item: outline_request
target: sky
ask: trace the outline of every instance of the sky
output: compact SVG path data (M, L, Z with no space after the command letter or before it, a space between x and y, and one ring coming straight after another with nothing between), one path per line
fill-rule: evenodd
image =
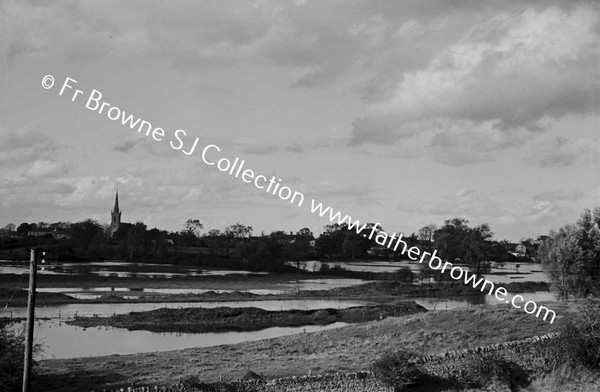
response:
M584 208L600 207L600 4L596 1L330 1L178 1L0 1L0 226L25 222L80 221L89 218L108 224L117 187L123 222L143 221L150 227L180 231L188 218L201 220L206 229L221 229L238 222L254 227L254 235L275 230L296 231L306 226L318 234L329 221L309 211L312 198L365 222L380 222L385 230L406 233L459 216L474 224L489 223L496 239L516 240L540 235L577 220ZM176 129L185 129L188 144L197 137L199 149L211 144L221 147L220 157L243 159L255 172L274 177L306 196L306 206L295 206L204 163L199 152L188 156L168 145ZM93 89L102 92L102 102L166 130L160 143L84 106ZM62 95L58 94L66 77L77 81ZM41 87L45 74L56 78L52 89ZM76 87L83 92L71 102Z

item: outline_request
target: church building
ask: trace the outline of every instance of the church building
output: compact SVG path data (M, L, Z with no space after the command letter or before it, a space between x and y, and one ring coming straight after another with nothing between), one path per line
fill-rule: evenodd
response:
M121 216L122 212L119 207L118 192L117 189L116 193L114 206L111 212L111 221L109 229L109 235L114 236L119 230L127 229L125 228L132 225L128 223L121 222Z

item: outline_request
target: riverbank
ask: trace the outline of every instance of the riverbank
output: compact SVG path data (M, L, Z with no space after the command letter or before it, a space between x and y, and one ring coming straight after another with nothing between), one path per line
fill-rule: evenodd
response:
M425 355L477 346L494 344L554 332L561 318L567 316L571 302L558 302L549 304L557 313L557 321L552 325L508 306L477 306L466 309L427 312L351 325L333 330L301 334L245 343L154 353L40 361L40 377L48 386L47 390L68 392L94 388L99 389L125 385L135 382L139 385L150 385L176 382L182 377L193 375L206 382L239 379L250 370L261 373L270 378L319 373L360 371L367 368L386 351L402 348Z
M164 308L143 312L133 312L106 317L80 317L67 321L67 323L85 328L103 326L158 332L200 333L215 332L238 331L252 331L275 327L289 327L309 325L326 325L338 322L355 323L400 316L427 311L422 307L411 301L407 301L371 306L362 306L343 309L332 309L267 311L263 309L253 307L241 308L218 307L214 308L195 308L173 309Z

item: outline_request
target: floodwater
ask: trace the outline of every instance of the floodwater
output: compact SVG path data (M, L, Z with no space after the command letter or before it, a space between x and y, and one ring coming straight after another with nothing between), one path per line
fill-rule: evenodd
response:
M230 293L235 291L228 289L206 289L184 288L138 288L116 287L53 287L51 288L38 288L37 292L64 293L75 298L82 299L96 299L106 294L114 294L126 299L138 298L145 295L176 294L200 294L208 292L223 293ZM291 294L298 291L327 290L334 288L351 286L365 283L369 281L358 279L308 279L304 280L291 280L286 283L280 283L276 284L279 289L264 289L260 288L245 290L238 290L238 292L248 293L258 295L271 295ZM256 285L261 284L258 281Z
M139 312L163 308L186 308L190 307L213 308L221 306L228 307L254 307L272 311L296 309L306 310L331 308L340 309L368 304L366 301L334 300L322 299L295 299L293 300L267 300L200 302L164 303L115 303L93 304L71 304L51 306L36 307L36 318L72 318L76 316L110 316L114 314L122 314L134 311ZM20 307L9 307L4 313L0 312L0 317L26 317L26 308Z
M485 278L494 283L508 283L518 281L533 281L550 282L549 276L543 270L543 266L538 263L493 262L492 261L490 273L485 274ZM418 276L420 264L416 261L404 261L369 261L347 262L326 262L330 267L339 266L348 270L374 272L393 272L403 268L408 268ZM301 268L310 271L318 271L323 263L319 261L307 261L299 263ZM456 264L467 269L466 265ZM294 262L289 264L296 265Z
M209 269L201 268L190 266L184 266L169 264L146 264L115 261L84 263L58 262L54 261L38 265L40 274L73 276L78 275L92 275L106 277L133 278L137 277L146 278L165 278L199 276L211 276L244 275L254 274L259 275L266 275L269 273L263 272L254 272L243 270L231 270ZM0 274L29 274L29 262L17 261L0 260Z
M465 308L477 305L500 305L513 306L506 303L506 300L510 301L514 296L509 293L504 301L500 301L493 295L487 295L487 292L480 295L456 298L429 298L425 297L417 298L412 298L416 303L424 307L428 310L449 310L461 308ZM517 299L516 304L522 307L526 301L535 301L538 305L543 305L547 302L558 301L557 297L552 293L547 291L535 291L537 292L520 293L524 300Z
M57 319L46 321L37 321L35 325L34 342L42 344L43 350L41 357L36 359L70 358L118 354L122 355L137 353L173 350L195 347L205 347L259 340L307 332L319 331L336 328L346 325L345 323L336 323L324 326L278 327L269 328L258 331L244 332L204 333L197 334L185 333L157 333L145 331L130 331L126 329L107 327L84 328L68 325ZM22 330L24 323L19 323L13 326L16 330Z
M113 327L83 328L65 324L65 320L78 316L107 316L135 311L146 311L164 307L178 308L189 307L256 307L268 310L343 308L368 304L363 301L342 301L322 299L266 300L258 299L247 301L190 302L182 303L122 303L100 304L71 304L36 308L36 323L35 334L36 342L44 345L44 358L64 358L172 350L193 347L204 347L277 337L287 335L336 328L346 324L337 323L326 326L312 326L281 328L269 328L260 331L192 334L186 333L157 333L145 331L131 331ZM242 274L249 274L249 271L211 270L162 264L144 265L120 262L84 263L55 263L41 266L40 274L87 275L158 278L163 277ZM143 295L178 294L200 294L209 290L185 287L179 288L135 289L123 287L56 287L37 289L41 292L62 292L77 298L90 299L111 293L127 298L138 298ZM289 281L274 287L271 283L268 288L258 286L246 292L262 295L269 294L284 294L302 290L323 290L360 284L368 282L360 279L307 279ZM491 272L485 278L497 284L515 281L550 281L539 264L493 263ZM465 298L414 298L415 302L430 310L448 310L481 304L502 305L495 297L483 294ZM362 261L358 262L327 263L358 271L391 272L406 267L418 273L419 262ZM0 261L0 273L28 274L28 262ZM534 300L540 304L557 299L549 292L523 293L524 301ZM26 308L9 308L0 313L0 317L26 317ZM317 270L321 263L317 261L301 263L306 270ZM21 329L24 323L16 323L12 328ZM233 290L210 290L224 294Z
M234 307L255 307L273 311L296 309L307 309L344 308L365 305L364 301L321 300L300 299L292 300L236 301L175 303L86 304L74 304L36 308L35 341L44 345L44 358L69 358L73 357L160 351L181 349L191 347L204 347L258 340L299 333L316 331L340 327L347 324L337 323L325 326L277 327L264 329L259 331L211 333L159 333L144 331L130 331L120 328L104 327L84 328L66 324L65 321L76 316L107 316L135 311L139 312L162 308L181 308L192 307L213 308L221 306ZM9 308L0 316L11 317L26 317L26 308ZM14 324L13 328L19 330L23 328L24 322ZM50 318L50 320L43 320L38 318Z

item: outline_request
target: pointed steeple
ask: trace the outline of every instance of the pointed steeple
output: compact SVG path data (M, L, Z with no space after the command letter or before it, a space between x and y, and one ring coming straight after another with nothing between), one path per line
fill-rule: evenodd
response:
M119 208L118 199L118 188L116 191L115 202L113 210L111 212L111 222L110 231L113 235L116 231L118 231L121 221L121 215L122 213Z
M115 202L114 206L113 211L114 212L118 213L119 212L118 195L118 189L117 187L116 193Z

